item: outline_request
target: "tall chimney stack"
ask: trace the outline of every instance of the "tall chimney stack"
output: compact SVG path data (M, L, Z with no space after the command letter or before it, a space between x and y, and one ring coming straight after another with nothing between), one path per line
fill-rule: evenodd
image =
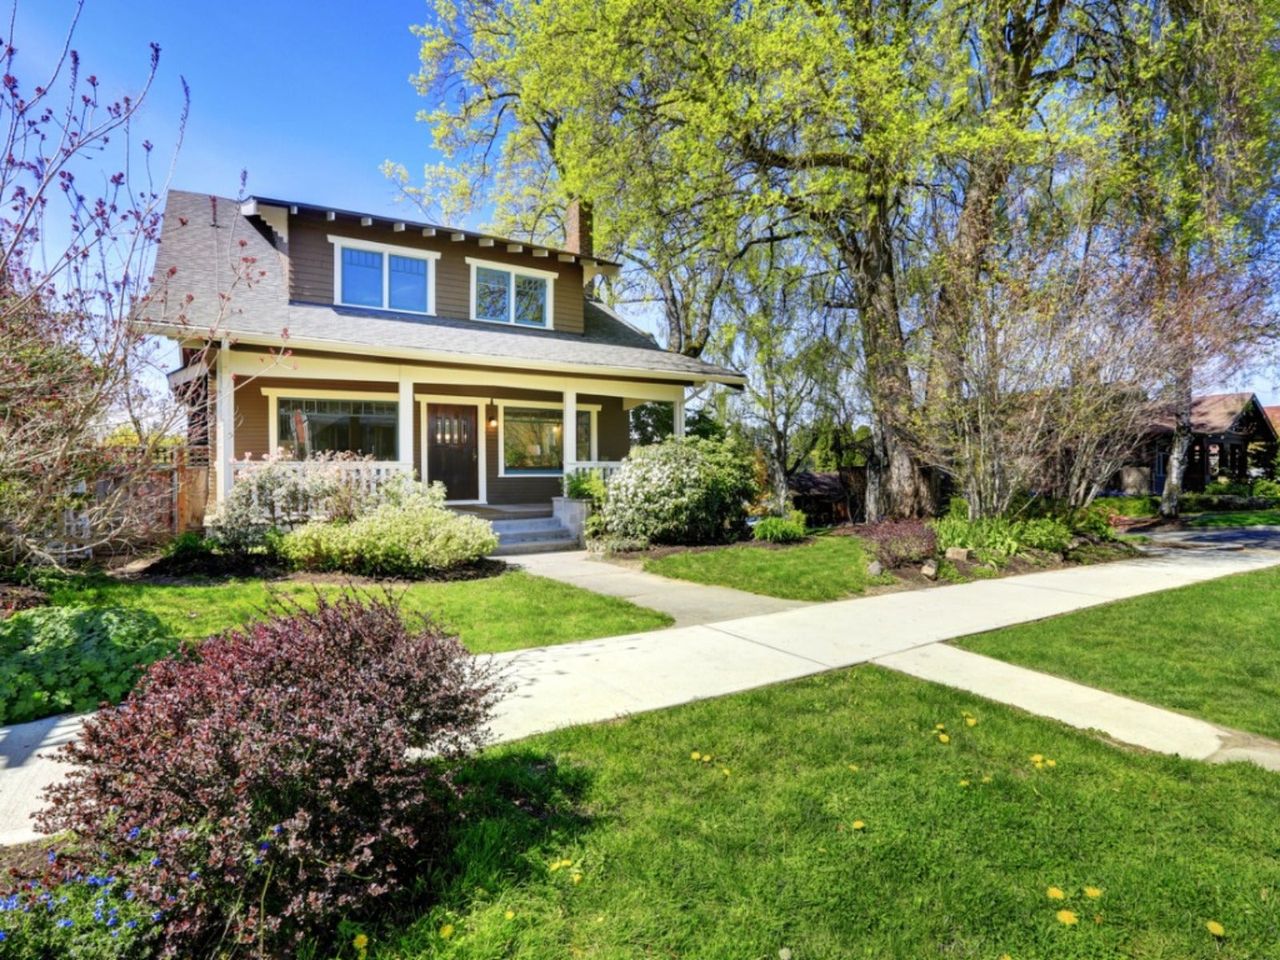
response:
M594 256L593 245L593 229L591 205L576 198L570 201L565 210L566 249L583 257L590 258Z

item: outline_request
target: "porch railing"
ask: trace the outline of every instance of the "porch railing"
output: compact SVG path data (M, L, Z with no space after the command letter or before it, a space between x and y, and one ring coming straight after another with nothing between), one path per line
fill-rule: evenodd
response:
M413 473L413 464L404 462L361 460L324 460L294 461L278 460L252 460L233 461L230 465L233 484L242 479L248 482L254 473L268 467L275 471L285 471L301 479L308 474L320 474L335 477L361 495L377 496L387 484ZM305 521L318 512L308 503L298 503L289 517L281 518L293 523ZM257 484L251 484L255 509L259 507Z
M566 476L581 472L598 473L602 478L607 486L622 465L622 461L614 461L597 460L593 461L571 461L566 464L565 472Z

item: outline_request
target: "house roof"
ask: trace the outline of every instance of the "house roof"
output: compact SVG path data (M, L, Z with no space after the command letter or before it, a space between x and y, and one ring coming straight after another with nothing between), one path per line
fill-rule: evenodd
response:
M1251 404L1257 404L1256 396L1250 392L1236 392L1232 393L1208 394L1193 397L1191 408L1191 420L1192 432L1198 434L1219 434L1231 432L1238 420ZM1170 414L1160 418L1157 422L1155 433L1172 433L1174 428L1174 417Z
M287 344L293 348L349 352L355 347L367 355L544 370L579 370L618 376L640 376L683 381L715 381L739 386L745 378L731 369L663 350L653 338L637 329L600 301L585 300L583 334L500 326L468 319L417 315L289 300L284 256L272 244L264 230L243 214L237 201L182 191L170 191L155 271L157 280L151 297L136 311L135 320L151 333L182 339L228 338L241 343Z
M1278 434L1280 434L1280 405L1276 406L1266 406L1262 408L1264 413L1267 417Z

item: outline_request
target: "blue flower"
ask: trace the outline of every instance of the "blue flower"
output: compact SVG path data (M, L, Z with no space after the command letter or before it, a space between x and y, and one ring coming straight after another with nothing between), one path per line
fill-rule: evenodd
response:
M74 926L74 921L69 918L62 918L57 921L56 925L61 928L69 928Z
M136 928L138 921L135 919L130 919L124 924L128 929L132 929Z
M152 914L151 918L153 922L158 922L162 919L163 915L162 911L157 910Z
M264 851L269 850L272 844L268 841L264 840L259 843L258 848L259 850Z
M149 862L152 867L158 867L161 865L162 861L160 857L156 856Z
M192 871L187 878L191 881L195 881L199 879L199 871Z
M282 825L278 824L272 828L272 832L277 835L281 834L283 831Z
M0 911L7 911L16 910L19 905L19 896L16 894L5 897L0 897Z
M56 862L57 856L56 851L50 850L47 857L48 863L52 864Z
M8 937L7 931L0 930L0 942L4 942Z
M135 840L139 838L140 832L140 828L136 826L129 830L128 835L128 840Z

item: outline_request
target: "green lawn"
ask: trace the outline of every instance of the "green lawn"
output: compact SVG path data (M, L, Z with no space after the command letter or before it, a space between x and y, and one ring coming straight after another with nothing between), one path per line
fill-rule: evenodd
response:
M679 552L644 561L644 569L655 574L699 583L723 586L779 598L813 601L837 600L861 593L870 582L866 570L869 559L862 541L850 536L822 536L801 544L787 547L769 548L743 544L711 550Z
M1280 738L1280 570L1275 568L1216 580L961 639L956 643L964 648L1195 715L1246 731Z
M1120 750L1083 734L973 697L869 666L705 702L547 735L487 752L471 778L478 788L451 860L432 877L441 894L428 914L399 913L396 929L371 930L371 957L401 960L433 958L779 958L899 958L1207 960L1275 957L1280 928L1280 776L1241 764L1216 766ZM1221 922L1226 936L1218 941L1205 926ZM1078 924L1059 922L1059 910L1072 910ZM950 743L940 743L934 726L945 724ZM693 750L714 756L709 764L690 759ZM1035 768L1033 754L1055 761Z
M673 621L667 615L620 600L514 570L493 578L439 583L419 583L396 589L406 610L431 615L454 630L472 652L494 652L574 641L667 627ZM259 618L274 605L273 594L304 600L317 588L294 581L233 580L202 585L164 585L98 580L90 586L74 585L53 592L54 603L98 603L137 607L151 611L183 637L198 638ZM328 585L324 590L335 592L342 588Z
M1280 525L1280 509L1203 513L1188 519L1188 525L1195 527L1241 527L1265 525Z

